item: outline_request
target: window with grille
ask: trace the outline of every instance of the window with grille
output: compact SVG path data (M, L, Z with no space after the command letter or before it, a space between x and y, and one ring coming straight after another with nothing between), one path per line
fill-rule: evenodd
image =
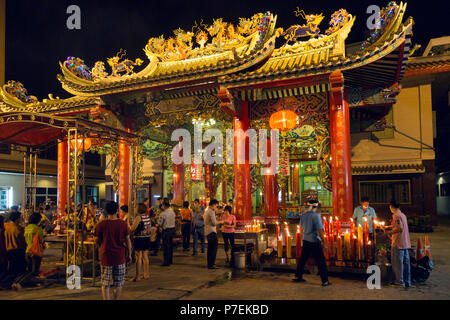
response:
M449 197L450 195L450 183L442 183L444 184L440 184L440 196L443 197Z
M361 197L369 197L370 203L375 204L389 204L393 199L401 204L411 204L411 185L410 180L382 180L380 181L359 181L359 201L361 202Z

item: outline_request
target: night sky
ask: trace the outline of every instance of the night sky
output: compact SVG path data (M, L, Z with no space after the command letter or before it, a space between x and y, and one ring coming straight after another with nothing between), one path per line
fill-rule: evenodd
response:
M71 96L62 89L55 76L60 72L58 61L64 61L68 55L83 58L88 66L92 67L95 61L102 60L115 55L121 47L127 51L127 57L131 59L140 58L148 62L143 51L148 39L161 34L170 35L176 28L190 29L196 20L204 19L204 23L210 24L213 18L224 18L224 21L238 23L238 17L250 17L255 13L269 11L278 15L277 26L285 29L291 25L305 23L292 13L298 5L308 13L324 13L325 17L320 26L322 31L326 29L331 13L343 7L358 17L346 43L362 41L367 30L366 21L369 16L366 12L368 6L374 4L385 6L389 1L367 0L356 1L340 0L335 1L317 0L312 1L276 0L242 0L174 1L170 0L152 1L112 1L92 1L66 0L40 1L7 0L6 15L6 80L17 80L22 82L30 93L41 99L46 98L48 93L53 93L61 98ZM430 38L448 35L448 14L443 1L415 1L409 1L405 17L413 16L415 20L413 43L420 43L424 48ZM81 8L81 30L67 30L66 21L69 16L66 12L67 7L74 4Z

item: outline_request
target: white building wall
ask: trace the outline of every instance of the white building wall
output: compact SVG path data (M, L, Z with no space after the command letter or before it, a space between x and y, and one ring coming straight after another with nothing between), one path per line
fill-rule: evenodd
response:
M23 174L19 173L5 173L0 172L0 187L13 187L13 205L22 204L23 200L24 191L24 187ZM37 187L48 188L57 188L57 176L51 176L37 175ZM86 184L92 186L97 186L99 189L99 199L105 199L105 183L100 180L86 179Z
M370 133L359 133L351 135L352 151L352 164L376 164L376 162L388 163L392 161L430 160L435 159L435 155L434 151L423 146L419 143L399 133L394 132L394 138L380 139L378 143L370 139ZM431 93L431 84L425 84L425 85L403 88L397 98L397 102L393 107L393 121L398 131L407 135L428 145L433 146L433 123Z

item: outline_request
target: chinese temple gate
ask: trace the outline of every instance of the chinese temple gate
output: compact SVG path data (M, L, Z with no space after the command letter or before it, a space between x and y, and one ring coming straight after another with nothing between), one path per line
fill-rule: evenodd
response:
M413 22L411 18L403 20L407 4L391 2L381 12L380 27L352 53L346 52L345 42L356 18L344 9L334 12L324 32L318 27L325 16L295 11L307 22L285 29L277 28L277 16L269 12L256 14L236 25L217 19L210 25L196 25L191 31L175 30L174 35L167 39L163 36L150 38L144 49L149 61L125 59L122 51L107 60L110 72L103 61L98 61L91 69L80 58L70 57L60 64L62 73L57 77L64 89L75 96L68 99L51 99L40 101L29 95L20 83L10 81L1 89L2 102L0 106L3 112L24 111L63 116L91 117L98 123L140 135L143 140L151 140L150 151L167 157L175 143L169 139L172 131L180 127L192 131L192 122L215 119L215 127L222 131L226 129L270 129L269 118L278 111L291 110L298 116L296 128L282 133L280 139L281 154L294 159L308 159L317 161L317 174L320 185L332 193L331 212L346 221L353 213L349 108L368 106L384 106L394 104L408 55ZM240 221L252 220L252 193L256 184L264 190L264 209L267 220L278 218L278 190L282 191L284 200L290 198L290 192L299 196L298 184L284 171L259 178L253 174L248 152L251 142L247 136L236 134L234 138L234 158L238 156L237 141L245 144L245 162L232 165L205 165L205 194L212 199L219 179L225 186L233 186L235 213ZM113 162L112 178L121 205L130 203L130 162L136 154L124 142L110 149ZM191 183L184 173L190 173L189 164L173 165L173 185L174 203L180 206L185 199L185 189ZM64 172L66 145L60 144L59 151L58 174ZM64 184L58 179L58 195L66 193ZM281 41L285 43L277 48L276 43Z

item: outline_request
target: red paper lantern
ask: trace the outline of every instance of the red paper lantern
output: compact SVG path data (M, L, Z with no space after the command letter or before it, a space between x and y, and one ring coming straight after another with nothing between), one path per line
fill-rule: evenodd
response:
M296 127L297 125L297 116L295 112L288 110L282 110L272 114L269 121L270 127L273 129L277 129L281 131L284 131L292 129Z
M75 141L77 145L77 150L80 151L83 147L83 138L79 136L78 139L75 139L70 141L71 145L71 149L75 149ZM85 151L89 150L92 144L92 142L91 138L85 138L84 141L84 151Z

